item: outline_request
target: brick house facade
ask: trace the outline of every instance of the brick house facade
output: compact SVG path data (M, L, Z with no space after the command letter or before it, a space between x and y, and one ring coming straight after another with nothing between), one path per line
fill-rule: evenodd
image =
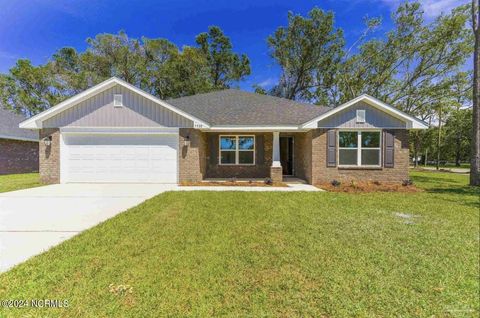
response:
M5 174L28 173L33 172L37 172L39 168L39 143L34 141L17 140L9 139L0 139L0 175Z
M299 133L283 133L279 136L291 136L295 139L294 156L294 176L303 179L311 184L327 183L336 180L340 181L363 180L376 181L390 183L399 183L408 178L409 151L408 140L408 132L404 130L395 130L394 134L395 138L394 166L390 168L381 166L373 168L351 167L328 167L326 160L327 139L326 134L327 130L321 128ZM218 139L220 135L234 135L239 133L233 132L213 133L203 132L197 129L181 129L179 144L183 145L186 136L190 136L190 146L181 146L183 150L179 152L180 174L179 182L199 182L207 178L265 178L270 177L275 180L280 181L282 177L281 167L276 175L272 175L271 167L272 161L272 133L248 133L256 136L257 148L263 149L261 155L256 153L256 165L223 166L218 163L219 158Z
M199 182L206 179L227 179L231 178L254 179L270 178L274 181L282 181L284 175L297 177L311 184L320 184L334 181L364 180L399 183L408 178L409 151L408 142L408 129L427 129L426 124L368 95L363 95L335 108L316 106L274 97L244 92L230 89L180 98L165 102L119 79L112 78L20 124L24 128L38 130L40 138L39 155L41 180L45 183L74 182ZM122 95L121 105L114 105L114 96Z
M0 106L0 175L36 172L39 170L39 151L38 132L18 128L19 124L26 119L23 116L12 111L4 108Z
M40 178L41 182L47 184L56 183L60 183L60 134L59 129L53 128L48 129L44 129L40 130L40 139L51 137L51 143L48 147L44 142L40 142L39 153L40 164L39 166Z

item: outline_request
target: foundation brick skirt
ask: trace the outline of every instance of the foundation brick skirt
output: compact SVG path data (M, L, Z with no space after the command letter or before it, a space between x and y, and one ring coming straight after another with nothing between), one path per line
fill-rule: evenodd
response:
M283 167L271 167L270 170L270 178L271 178L273 182L281 182L283 181L282 168Z

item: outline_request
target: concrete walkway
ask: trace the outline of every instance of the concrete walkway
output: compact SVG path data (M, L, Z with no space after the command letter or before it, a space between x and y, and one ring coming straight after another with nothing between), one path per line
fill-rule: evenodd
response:
M177 191L239 191L270 192L274 191L285 192L289 192L306 191L311 192L320 191L324 191L314 186L307 184L301 184L293 183L288 185L287 183L288 187L273 187L241 186L179 186Z

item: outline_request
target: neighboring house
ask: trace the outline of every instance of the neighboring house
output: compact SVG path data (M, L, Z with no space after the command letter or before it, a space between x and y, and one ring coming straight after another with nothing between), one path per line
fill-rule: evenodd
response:
M208 178L271 178L275 181L281 181L283 176L295 176L313 184L341 180L359 179L386 182L400 182L408 177L409 154L408 129L426 129L425 123L367 95L363 95L334 109L230 89L163 101L117 78L111 78L21 123L19 127L40 130L40 172L42 181L47 183L84 182L158 182L162 183L195 182Z
M26 173L38 171L39 167L39 158L38 151L39 147L38 138L38 131L31 131L19 128L19 123L25 120L25 117L14 113L10 110L4 109L0 106L0 174Z

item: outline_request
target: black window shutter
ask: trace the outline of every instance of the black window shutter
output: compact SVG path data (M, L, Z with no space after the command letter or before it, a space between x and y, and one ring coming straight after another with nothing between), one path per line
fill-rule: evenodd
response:
M262 135L256 135L255 138L255 147L256 157L255 161L256 165L263 165L264 163L264 136Z
M327 166L330 167L335 167L336 165L336 131L333 129L327 131Z
M209 161L211 165L216 165L218 162L218 156L219 152L218 150L219 140L219 136L216 134L210 134L209 137Z
M394 148L395 138L394 133L393 131L385 130L384 133L384 146L385 144L384 151L384 167L391 168L395 167L394 166Z

